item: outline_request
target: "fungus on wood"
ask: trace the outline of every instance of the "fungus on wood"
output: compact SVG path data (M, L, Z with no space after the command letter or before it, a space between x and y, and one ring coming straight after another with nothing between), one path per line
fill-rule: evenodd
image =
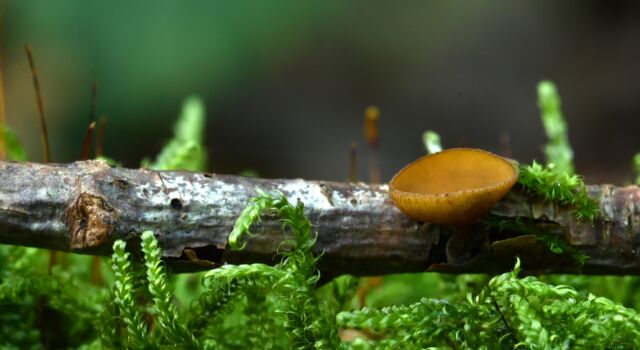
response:
M400 170L390 182L390 196L398 208L414 220L445 225L458 228L464 228L476 223L484 217L490 208L502 198L517 181L518 174L517 167L506 159L480 149L455 148L422 157Z

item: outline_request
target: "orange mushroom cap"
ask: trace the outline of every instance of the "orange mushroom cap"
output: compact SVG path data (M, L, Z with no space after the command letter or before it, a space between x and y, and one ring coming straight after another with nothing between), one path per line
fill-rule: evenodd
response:
M477 149L455 148L422 157L400 170L390 182L390 196L398 208L414 220L460 227L465 227L482 219L491 207L501 199L517 181L518 174L517 167L506 159L486 151Z

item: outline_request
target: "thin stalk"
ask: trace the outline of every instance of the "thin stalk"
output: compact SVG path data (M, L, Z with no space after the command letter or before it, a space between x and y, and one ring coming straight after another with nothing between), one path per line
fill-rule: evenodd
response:
M366 140L369 147L369 163L370 183L380 183L379 154L379 147L378 124L380 113L379 108L370 105L365 111L364 131Z
M81 151L79 160L85 160L89 159L91 150L91 143L93 136L94 130L96 126L96 122L94 121L92 122L91 122L86 132L84 137Z
M97 95L99 87L97 80L94 80L92 84L92 89L91 100L89 116L89 123L97 121L96 120L96 107Z
M349 182L357 182L357 144L354 142L352 142L349 148Z
M41 137L42 141L44 162L47 163L51 161L48 137L44 111L43 102L38 76L34 61L31 47L27 44L25 45L25 49L28 59L32 75L38 110L40 123Z
M3 49L4 45L3 34L2 25L3 27L2 17L0 13L0 160L6 160L6 154L5 135L4 129L6 120L5 115L4 89L3 80Z

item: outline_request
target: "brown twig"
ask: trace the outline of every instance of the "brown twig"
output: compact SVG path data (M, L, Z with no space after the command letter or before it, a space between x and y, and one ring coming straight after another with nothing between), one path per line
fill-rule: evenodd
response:
M25 46L25 50L28 58L30 69L32 74L33 82L36 98L39 117L44 161L46 163L51 161L50 152L47 129L45 118L43 102L38 76L34 61L31 47L27 44Z
M5 130L4 130L6 121L5 112L4 90L3 77L3 65L4 43L4 36L2 14L0 14L0 160L6 160L6 151Z

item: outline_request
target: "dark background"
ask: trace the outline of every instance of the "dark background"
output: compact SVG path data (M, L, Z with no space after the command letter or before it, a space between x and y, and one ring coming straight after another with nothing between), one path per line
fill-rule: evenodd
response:
M420 135L428 128L440 132L445 147L465 145L501 152L500 135L509 135L512 156L520 161L542 160L541 145L546 141L536 106L536 83L543 78L557 82L570 129L577 169L590 182L627 183L632 177L630 159L640 148L640 1L413 1L391 2L357 1L101 1L6 1L1 2L3 37L2 51L8 124L16 129L34 161L41 160L35 99L23 44L31 43L41 81L54 161L67 162L77 158L89 116L91 82L99 80L98 112L109 116L105 147L107 155L135 168L142 157L155 155L170 136L183 99L192 93L202 96L207 106L207 143L211 171L219 173L237 173L250 167L264 177L297 177L342 180L348 176L348 148L352 141L358 142L360 177L365 180L367 154L362 131L362 112L367 105L378 105L382 112L380 162L383 180L388 180L395 171L424 153Z

